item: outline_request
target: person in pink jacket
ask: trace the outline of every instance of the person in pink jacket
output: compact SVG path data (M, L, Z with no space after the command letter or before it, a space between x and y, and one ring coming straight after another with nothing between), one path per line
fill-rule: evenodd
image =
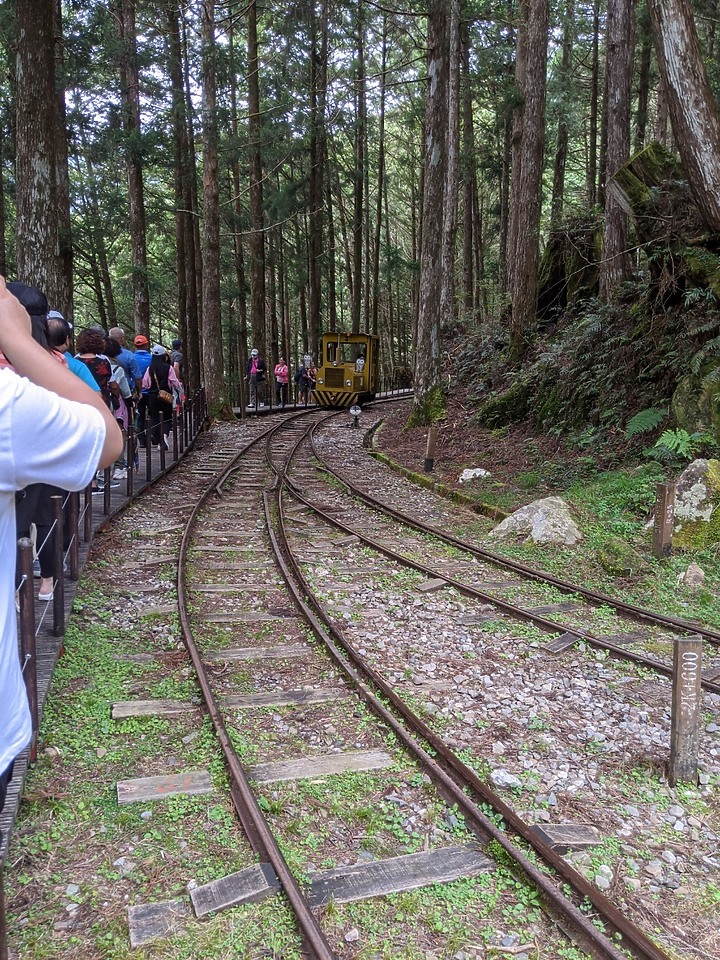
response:
M281 355L274 369L274 373L276 390L276 402L283 410L288 401L289 369L286 362Z

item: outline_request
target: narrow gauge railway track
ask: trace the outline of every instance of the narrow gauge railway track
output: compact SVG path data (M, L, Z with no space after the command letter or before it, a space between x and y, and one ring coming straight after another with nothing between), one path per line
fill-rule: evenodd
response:
M283 505L280 496L287 462L307 431L298 434L296 417L264 431L267 450L277 475L273 480L258 456L261 436L253 439L212 482L193 509L182 536L177 581L181 629L230 773L232 800L253 849L260 862L260 883L272 893L278 880L297 919L306 956L329 959L336 956L318 919L317 907L333 895L336 870L320 876L309 894L293 875L250 784L286 780L303 773L267 775L266 764L253 767L248 776L234 743L238 727L231 718L238 705L286 703L277 687L261 695L226 696L228 664L271 656L289 659L302 647L302 678L315 674L322 683L300 691L301 696L331 702L346 695L348 680L386 726L369 728L365 735L371 744L357 743L348 767L343 755L320 756L320 768L305 776L317 776L323 761L331 761L325 772L375 770L394 765L391 757L377 759L390 729L415 761L431 772L439 793L459 805L473 831L485 844L491 840L508 852L541 892L565 932L593 956L617 960L626 955L569 900L559 895L554 885L534 863L507 841L504 832L462 791L463 771L442 769L379 701L338 648L328 630L302 599L308 585L283 555L288 549L273 531L273 513L282 524ZM262 621L273 631L279 622L286 632L282 640L300 640L296 618L288 609L276 607L280 585L268 576L264 598L253 597L244 615L232 600L244 586L228 580L236 545L254 555L264 532L254 513L252 493L262 500L267 529L286 583L344 678L328 688L325 650L319 651L320 665L308 665L312 649L308 644L271 642L239 648L232 646L234 631L225 632L222 641L205 625ZM634 956L659 960L667 955L621 915L580 876L576 888L589 897ZM193 902L213 910L241 901L233 887L233 876L193 892ZM471 859L456 876L472 876L488 867L479 864L477 848L467 844L459 853ZM212 556L220 559L221 582L199 583L189 567L195 562L205 577L213 575ZM515 815L498 800L500 814L510 823ZM475 784L476 797L484 797L481 784ZM548 860L560 860L548 849ZM375 751L360 748L375 745Z
M548 910L575 941L596 956L617 956L619 951L558 887L506 834L480 807L479 803L488 804L578 896L590 902L601 920L621 940L624 947L639 957L665 957L664 952L618 910L611 902L540 839L521 818L492 791L413 713L385 680L373 669L335 627L304 576L286 530L285 517L287 495L296 502L295 485L289 481L287 473L290 462L302 446L304 436L293 439L289 455L285 443L280 457L276 446L267 445L267 457L278 477L278 483L264 495L266 521L278 562L297 602L335 663L378 719L391 729L405 749L423 768L449 803L457 804L474 833L483 844L494 843L510 856L516 868L537 887ZM378 697L376 691L391 703L392 711Z
M372 512L363 514L357 505L340 510L331 501L329 509L324 509L337 493L328 486L306 476L301 484L288 479L296 496L315 512L348 535L356 536L373 549L432 578L444 581L464 595L489 605L511 617L531 623L546 632L556 634L557 646L549 646L552 652L562 652L579 641L666 676L672 676L671 635L692 633L700 635L707 642L710 664L703 673L702 687L709 692L720 693L720 633L710 628L627 603L508 559L448 533L436 524L422 521L368 492L367 488L334 463L332 442L324 443L322 451L317 442L318 423L312 433L312 453L323 471L345 486L351 494ZM626 627L608 637L573 622L584 618L583 606L576 602L550 604L539 602L529 608L497 596L498 591L521 588L523 583L508 578L496 579L498 571L520 574L526 584L546 584L567 595L587 600L586 609L608 607L627 622ZM411 541L412 532L433 537L439 542L480 562L465 567L464 573L481 582L477 587L433 563L417 561L406 554L427 552L427 547L418 541ZM378 535L382 530L378 515L389 517L410 532L404 553ZM627 646L641 647L643 642L668 649L666 661ZM646 635L629 627L639 621L666 630L660 638ZM572 612L572 618L563 622L557 614ZM481 581L492 571L485 590ZM366 534L368 529L375 531L373 537ZM359 466L354 475L363 475Z

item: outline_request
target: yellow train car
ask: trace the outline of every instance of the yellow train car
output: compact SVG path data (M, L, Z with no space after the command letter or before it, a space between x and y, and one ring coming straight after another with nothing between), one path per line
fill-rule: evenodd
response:
M379 349L380 341L378 335L366 334L328 333L322 337L322 350L313 398L318 405L327 408L346 408L374 399L379 383Z

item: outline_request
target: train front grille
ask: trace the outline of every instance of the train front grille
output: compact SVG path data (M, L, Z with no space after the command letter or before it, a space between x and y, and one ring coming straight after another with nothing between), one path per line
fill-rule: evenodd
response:
M329 388L342 388L344 385L344 371L340 368L326 368L325 373L325 385Z

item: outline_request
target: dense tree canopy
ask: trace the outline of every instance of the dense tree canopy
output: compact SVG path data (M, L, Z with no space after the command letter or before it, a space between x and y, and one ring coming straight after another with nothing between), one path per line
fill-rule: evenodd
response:
M626 276L643 268L642 248L628 232L627 212L609 185L631 151L657 139L672 148L674 127L681 130L683 157L691 155L680 86L698 83L708 130L717 122L712 85L719 77L702 63L714 53L716 24L708 3L556 0L547 4L492 0L374 4L343 0L280 3L275 0L13 0L1 13L0 121L2 128L0 265L7 275L46 286L56 304L82 324L96 320L165 339L179 333L186 342L192 382L206 380L218 405L234 400L249 347L256 345L272 360L316 351L318 335L329 329L376 330L382 337L385 374L410 367L418 344L417 399L442 386L442 345L459 328L482 330L509 343L511 357L520 358L533 338L537 314L539 257L562 225L592 221L607 246L602 292L611 301ZM717 198L703 206L708 180L691 176L692 189L713 230ZM692 35L684 49L666 35L681 19ZM694 65L684 75L673 66L686 50L690 48Z

